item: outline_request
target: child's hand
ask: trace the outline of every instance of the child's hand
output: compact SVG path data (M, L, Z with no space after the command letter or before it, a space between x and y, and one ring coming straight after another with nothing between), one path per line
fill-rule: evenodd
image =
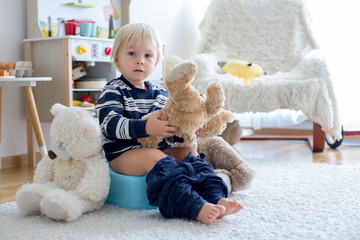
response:
M166 121L162 121L159 119L161 116L161 112L157 112L154 114L148 119L145 128L148 135L164 137L169 137L173 136L175 131L179 129L176 127L171 126L170 122Z
M202 124L204 125L196 131L195 133L198 137L201 133L202 132L211 124L207 123L204 123L206 124Z

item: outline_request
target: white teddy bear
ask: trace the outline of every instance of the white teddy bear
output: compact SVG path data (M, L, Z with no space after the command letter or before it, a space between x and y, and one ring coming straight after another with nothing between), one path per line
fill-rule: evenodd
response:
M108 196L110 181L108 164L102 153L101 146L101 135L100 128L97 121L93 118L89 112L79 107L67 107L60 104L54 104L50 112L55 116L50 127L50 133L52 145L48 153L39 163L36 169L34 177L34 183L24 185L16 192L16 203L21 212L26 215L37 214L41 213L54 220L74 221L86 212L100 209Z

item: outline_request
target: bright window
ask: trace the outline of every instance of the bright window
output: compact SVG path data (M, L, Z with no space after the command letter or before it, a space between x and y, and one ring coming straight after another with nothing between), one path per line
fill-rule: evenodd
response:
M346 131L356 130L360 130L360 98L360 6L360 1L354 0L334 0L332 1L320 0L308 1L311 15L313 20L314 28L314 32L327 60L333 80L337 98L339 105L340 117Z

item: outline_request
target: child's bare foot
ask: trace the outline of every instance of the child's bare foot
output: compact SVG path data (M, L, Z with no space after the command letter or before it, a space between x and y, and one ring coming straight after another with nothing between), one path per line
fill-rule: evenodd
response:
M196 220L202 223L207 224L211 224L214 220L220 216L220 215L225 213L226 209L224 206L220 205L216 205L209 203L205 203L202 207L198 215Z
M236 213L240 211L243 207L240 203L235 200L231 200L226 198L223 198L218 201L217 205L220 205L225 207L226 211L218 216L219 219L223 218L224 216Z

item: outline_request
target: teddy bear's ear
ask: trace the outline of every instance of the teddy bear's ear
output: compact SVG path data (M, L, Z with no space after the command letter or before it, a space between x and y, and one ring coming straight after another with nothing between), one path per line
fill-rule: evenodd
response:
M50 111L52 114L52 115L56 116L60 111L66 109L67 107L59 103L55 103L52 107Z

